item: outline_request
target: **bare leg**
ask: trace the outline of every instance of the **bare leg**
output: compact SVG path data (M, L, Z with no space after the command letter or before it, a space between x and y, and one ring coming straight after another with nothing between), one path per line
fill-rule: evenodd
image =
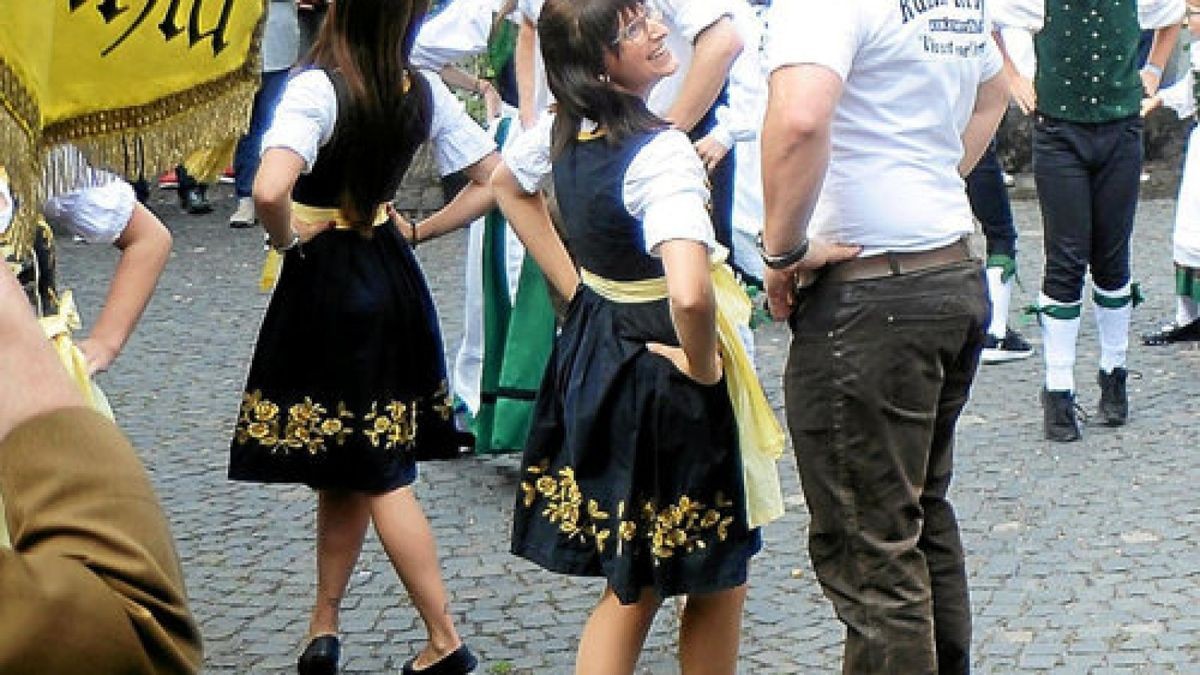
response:
M370 511L376 530L397 573L425 625L430 641L414 661L413 668L420 669L429 666L456 649L461 643L449 613L448 598L443 582L432 530L411 489L403 487L388 493L369 497Z
M610 588L606 588L602 598L587 620L580 641L576 662L576 675L609 675L632 674L643 646L645 639L661 601L649 588L643 590L636 603L623 606Z
M317 513L317 559L318 577L317 598L311 614L309 630L310 637L337 633L339 626L339 615L340 603L348 584L351 573L360 553L369 519L366 497L357 493L338 491L320 491Z
M736 673L741 624L747 588L745 584L735 588L709 594L689 596L683 614L680 633L680 657L682 673L686 675L731 675Z

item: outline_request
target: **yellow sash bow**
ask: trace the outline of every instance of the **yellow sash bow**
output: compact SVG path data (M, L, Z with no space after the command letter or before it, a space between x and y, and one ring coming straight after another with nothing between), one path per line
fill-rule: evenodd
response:
M292 202L292 214L295 219L308 223L334 222L334 229L350 229L354 226L339 209L309 206L298 202ZM282 267L283 257L277 250L268 247L266 256L260 277L259 289L262 293L270 292L277 282ZM377 208L372 223L377 227L389 221L386 204L379 204Z
M103 392L90 377L85 357L72 340L71 333L81 327L81 321L70 290L60 294L58 313L41 317L39 323L63 365L88 405L110 419L114 419L113 413L106 397Z
M752 310L751 301L738 283L725 259L728 251L719 247L712 257L711 271L716 303L716 327L725 370L726 384L737 422L739 447L743 468L747 515L750 528L765 525L783 514L784 508L776 462L782 455L785 439L783 432L771 409L738 331L738 326L748 326ZM617 303L639 303L657 301L669 297L665 277L628 282L614 281L600 277L586 270L581 270L582 282L602 297Z

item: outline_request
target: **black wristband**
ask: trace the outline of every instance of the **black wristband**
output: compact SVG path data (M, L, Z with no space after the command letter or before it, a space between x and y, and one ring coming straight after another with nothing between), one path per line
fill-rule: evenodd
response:
M789 267L803 259L809 249L810 243L808 239L804 238L791 250L781 254L775 255L766 252L761 232L759 234L756 241L759 253L765 266L771 269L777 270Z

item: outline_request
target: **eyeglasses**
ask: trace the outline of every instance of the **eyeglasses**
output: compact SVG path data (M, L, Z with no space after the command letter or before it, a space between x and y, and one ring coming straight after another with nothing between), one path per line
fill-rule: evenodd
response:
M623 42L637 43L642 41L649 35L648 21L652 20L660 24L663 19L663 13L658 7L648 7L643 4L643 11L618 30L616 38L611 43L614 47Z

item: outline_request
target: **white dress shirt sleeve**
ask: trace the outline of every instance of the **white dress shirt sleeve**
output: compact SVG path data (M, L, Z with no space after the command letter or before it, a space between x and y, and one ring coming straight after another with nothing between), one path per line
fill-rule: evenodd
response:
M702 242L712 251L717 246L708 206L709 198L706 173L688 138L681 131L669 130L658 134L637 153L626 170L623 182L624 202L629 214L642 221L645 250L649 255L658 255L658 245L667 240L684 239Z
M1186 11L1186 5L1185 0L1138 0L1138 7L1139 23L1143 29L1159 29L1181 24Z
M991 0L986 7L989 14L989 18L997 29L1016 29L1034 33L1040 31L1043 27L1045 15L1045 0Z
M733 15L732 0L652 0L671 21L689 43L694 43L699 34L723 17Z
M449 64L484 51L491 31L493 13L490 4L479 0L454 0L439 13L427 19L418 32L410 58L411 63L417 68L437 71Z

